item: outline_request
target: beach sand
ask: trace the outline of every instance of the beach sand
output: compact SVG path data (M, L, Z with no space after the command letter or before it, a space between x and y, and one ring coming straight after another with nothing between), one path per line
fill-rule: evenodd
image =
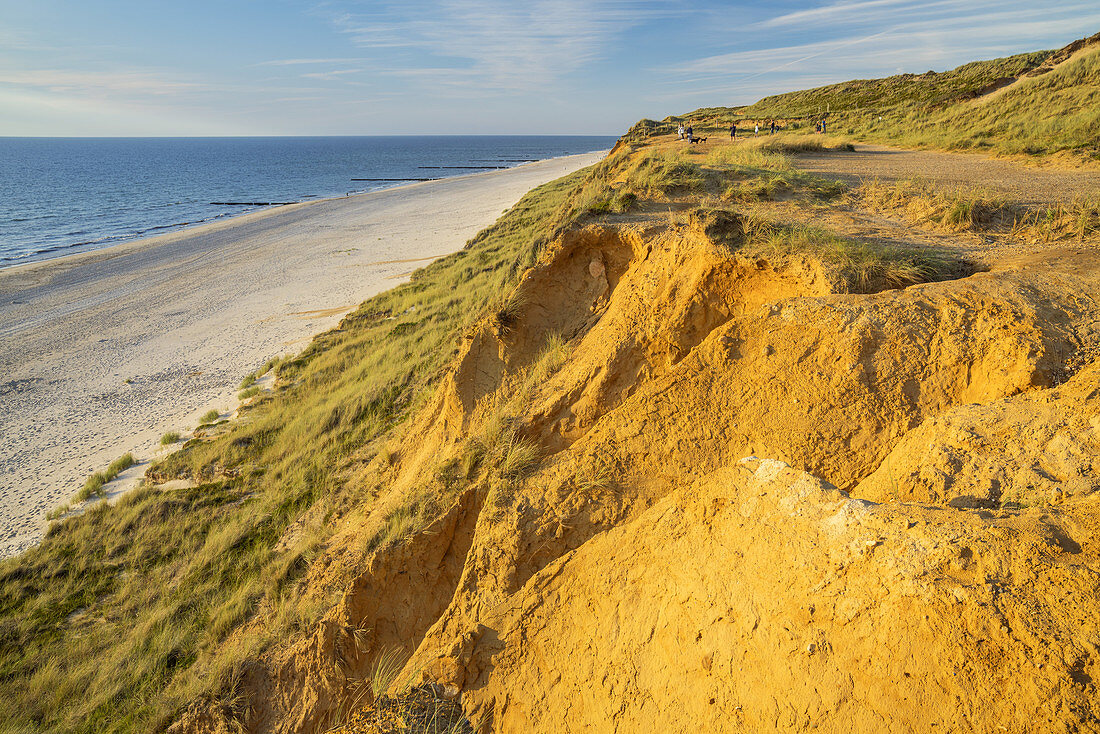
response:
M130 450L142 464L124 473L111 490L136 483L167 430L187 435L207 409L232 410L240 379L273 356L300 351L314 335L335 326L343 315L367 298L402 282L413 270L457 249L533 187L600 160L602 152L547 160L510 169L404 186L384 191L281 207L106 249L0 271L0 557L20 552L42 538L48 511L68 501L88 475Z

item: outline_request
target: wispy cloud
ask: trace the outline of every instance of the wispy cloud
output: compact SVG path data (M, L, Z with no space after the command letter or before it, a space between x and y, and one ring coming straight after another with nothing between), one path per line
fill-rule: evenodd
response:
M740 101L750 101L762 95L800 88L811 77L826 83L854 78L949 67L975 59L990 58L1036 48L1033 38L1061 37L1068 41L1081 35L1084 29L1100 27L1100 8L1090 4L1071 3L1055 8L1018 5L1014 8L987 0L976 0L963 6L950 0L918 4L910 0L863 0L828 4L814 9L782 15L759 24L789 26L811 24L827 39L794 45L748 49L701 57L659 70L672 85L695 84L699 93L736 95ZM852 14L875 14L874 32L850 22ZM995 5L1000 9L995 15L988 10Z
M848 21L854 18L862 20L872 13L881 11L896 12L898 6L913 5L912 0L868 0L852 1L848 0L824 5L814 8L787 13L761 22L756 27L763 28L801 27L823 23L834 23L840 21ZM941 5L945 3L930 3L934 5ZM952 2L953 6L959 4Z
M299 77L326 81L339 79L344 76L351 75L363 74L365 69L337 69L327 71L302 73Z
M55 92L99 94L106 93L123 93L145 95L165 95L200 89L201 84L170 79L153 72L132 70L107 72L83 71L64 69L38 69L34 70L0 70L0 84L39 88Z
M271 60L257 63L252 65L257 67L270 66L284 66L307 65L348 63L362 62L367 60L362 58L299 58L297 59L291 59Z
M614 38L673 4L656 0L535 0L523 3L501 0L433 0L409 3L386 0L370 3L369 8L350 7L332 19L360 47L378 52L374 60L381 73L397 73L410 67L390 62L405 53L418 57L414 67L434 67L438 81L454 84L471 83L501 89L535 89L584 68L604 54Z

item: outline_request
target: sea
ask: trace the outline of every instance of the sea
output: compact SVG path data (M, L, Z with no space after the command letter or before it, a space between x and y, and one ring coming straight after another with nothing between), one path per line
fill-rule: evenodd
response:
M0 268L72 254L233 216L271 206L381 189L424 179L443 178L517 166L527 162L611 148L617 138L609 136L358 136L348 137L164 138L0 138Z

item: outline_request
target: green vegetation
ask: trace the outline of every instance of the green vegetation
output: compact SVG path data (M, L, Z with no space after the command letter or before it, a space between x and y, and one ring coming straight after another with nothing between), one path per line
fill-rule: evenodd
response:
M212 424L220 418L221 412L216 409L209 409L200 419L200 426Z
M596 166L570 205L570 218L623 212L659 202L710 195L731 199L772 199L790 196L819 200L833 199L847 191L842 184L797 171L784 151L808 145L821 147L821 141L805 142L801 137L782 142L762 140L744 144L715 146L704 152L679 146L626 146Z
M1009 232L1014 240L1048 242L1061 239L1084 240L1100 230L1100 197L1081 198L1045 208L1034 209L1010 204L982 190L966 189L946 190L917 179L901 181L889 185L875 179L860 188L858 195L861 204L875 210L899 212L913 223L935 229L951 231L973 230L991 232Z
M812 130L817 121L827 119L830 131L860 139L907 147L927 147L956 150L986 150L1003 154L1044 155L1067 151L1078 157L1100 159L1100 44L1071 58L1069 54L1041 51L985 61L976 61L942 73L904 74L880 79L858 80L766 97L749 106L702 108L661 121L643 120L630 129L625 139L632 141L673 133L680 122L691 121L699 133L724 131L735 122L778 120L783 130Z
M812 120L841 113L881 114L907 108L929 109L942 107L976 97L997 84L1037 67L1051 56L1052 51L1040 51L1003 58L971 62L943 73L904 74L873 80L855 80L802 91L765 97L756 103L740 110L742 116L752 119L781 119L800 118Z
M106 470L94 473L88 477L83 487L74 496L72 501L76 503L83 502L94 496L103 496L103 486L114 479L121 472L134 465L135 461L131 453L126 453L111 463Z
M783 259L801 255L808 255L827 265L851 292L873 292L887 288L903 287L912 284L952 278L966 274L966 265L933 248L906 248L876 244L844 237L820 228L776 223L753 217L745 217L746 248L774 259Z
M180 440L180 433L173 431L164 433L160 440L160 445L167 446L175 443Z
M581 214L570 205L590 171L582 171L536 189L460 251L416 272L411 282L367 301L335 330L318 337L301 355L265 366L278 372L278 388L271 398L242 409L242 417L217 436L191 441L152 470L156 478L192 477L199 486L169 491L143 485L112 505L98 504L82 515L56 521L42 544L0 566L0 731L141 732L162 730L188 702L209 696L234 712L244 705L233 692L246 663L271 644L312 622L334 599L301 598L295 584L335 526L333 518L369 504L373 487L341 480L348 467L385 453L402 421L431 396L460 336L498 305L555 232ZM463 465L470 476L482 462L473 454L457 458L438 480L456 492ZM510 460L510 472L522 472L531 460L518 454ZM264 625L243 626L262 613Z
M261 392L261 387L254 385L253 386L239 392L238 397L239 400L244 401L249 399L257 395Z

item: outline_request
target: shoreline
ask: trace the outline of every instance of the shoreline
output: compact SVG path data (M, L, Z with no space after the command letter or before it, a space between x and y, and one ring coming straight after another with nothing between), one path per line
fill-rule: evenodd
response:
M116 247L138 243L184 232L189 232L205 227L232 222L251 215L283 210L290 207L342 200L417 186L514 170L529 166L573 157L599 154L606 155L607 150L556 156L493 170L479 171L451 176L443 176L423 181L412 181L381 187L367 191L353 191L341 196L326 196L312 195L299 201L276 204L239 213L229 213L195 222L157 225L142 233L132 236L123 236L99 247L92 247L74 252L38 258L31 256L6 263L0 258L0 274L15 269L111 250ZM60 252L91 243L76 243L57 247L54 251ZM155 234L147 233L158 229L168 230Z
M605 150L350 195L273 207L102 248L0 269L0 339L5 340L0 369L6 376L0 384L0 557L13 555L33 545L44 533L46 513L69 500L88 476L128 451L143 462L160 454L159 439L167 431L191 432L206 409L233 411L240 379L273 356L296 352L369 297L403 282L413 270L458 249L532 188L602 159ZM139 480L145 465L124 472L107 488L112 498Z

